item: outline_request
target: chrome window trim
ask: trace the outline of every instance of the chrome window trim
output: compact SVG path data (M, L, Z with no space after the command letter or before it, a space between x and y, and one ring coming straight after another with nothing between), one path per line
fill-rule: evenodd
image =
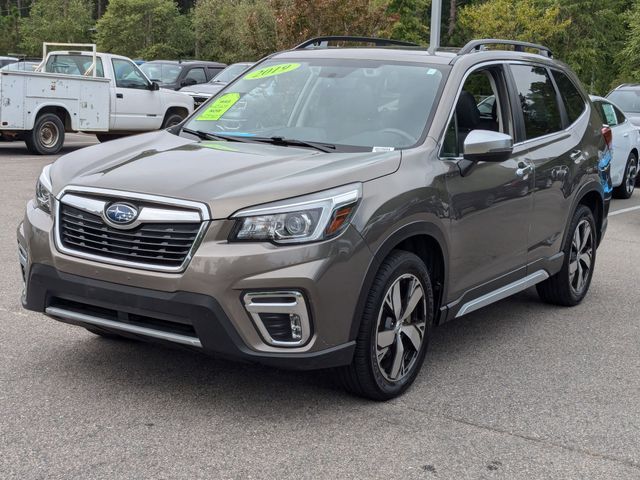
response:
M108 189L70 185L65 187L55 196L54 207L54 241L57 251L73 257L81 258L105 264L126 267L134 269L170 273L180 273L185 270L203 239L211 218L209 207L203 203L167 197ZM200 228L192 245L183 262L179 266L171 267L149 263L143 263L111 258L70 249L64 246L60 234L60 205L64 196L69 193L89 194L110 196L123 200L141 200L168 206L194 209L199 212ZM166 217L162 221L167 222Z
M518 65L535 66L562 71L556 67L553 67L543 62L516 60L508 60L506 61L496 60L483 62L470 67L465 73L459 86L452 109L450 110L448 119L439 137L438 144L438 159L443 160L460 160L464 158L462 155L457 157L445 156L442 155L442 149L448 126L451 122L460 95L465 82L472 73L481 68L494 65ZM569 130L578 122L582 119L583 116L590 112L591 106L589 102L585 102L587 107L578 118L564 129L559 131L550 133L543 136L525 140L520 142L514 142L513 147L514 149L523 145L543 139L546 139L559 134L570 134Z

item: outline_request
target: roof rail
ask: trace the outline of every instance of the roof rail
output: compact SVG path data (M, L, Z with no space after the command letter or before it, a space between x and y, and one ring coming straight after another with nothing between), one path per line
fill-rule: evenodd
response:
M498 39L480 39L478 40L473 40L467 43L458 53L460 55L468 54L474 51L479 51L488 45L506 45L513 46L515 51L523 52L525 48L533 49L538 51L538 54L545 56L549 58L553 58L552 52L549 48L542 45L522 41Z
M311 38L293 48L296 50L311 48L328 48L328 43L331 41L343 41L365 43L373 43L376 47L393 46L416 47L420 46L412 42L372 37L346 36L321 36L319 37Z

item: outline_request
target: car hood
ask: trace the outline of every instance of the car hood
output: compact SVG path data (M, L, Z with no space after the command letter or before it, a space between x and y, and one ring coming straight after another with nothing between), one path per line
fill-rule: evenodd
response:
M400 165L401 151L384 152L326 153L304 148L278 146L267 144L218 141L195 141L163 131L139 135L85 148L64 156L54 163L50 171L54 195L58 197L63 187L71 185L110 189L164 196L207 203L214 219L226 218L240 209L269 202L302 195L355 182L362 182L393 173Z
M182 93L196 94L207 95L214 95L227 85L224 83L206 83L193 86L183 88L179 90Z

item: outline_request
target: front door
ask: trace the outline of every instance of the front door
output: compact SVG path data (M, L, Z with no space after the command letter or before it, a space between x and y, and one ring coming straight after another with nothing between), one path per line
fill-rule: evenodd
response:
M113 58L112 63L115 82L115 115L113 125L113 130L126 131L148 131L160 128L163 120L163 111L159 91L151 91L149 81L132 62L123 59Z
M450 199L450 266L451 278L450 299L471 298L490 292L496 284L512 282L525 276L529 225L532 206L533 169L526 159L517 155L503 162L479 162L467 170L460 168L446 180ZM459 96L454 114L446 133L441 155L446 161L454 162L460 167L468 166L462 158L464 139L473 130L491 130L514 135L513 117L507 92L504 69L499 64L474 71L466 80Z

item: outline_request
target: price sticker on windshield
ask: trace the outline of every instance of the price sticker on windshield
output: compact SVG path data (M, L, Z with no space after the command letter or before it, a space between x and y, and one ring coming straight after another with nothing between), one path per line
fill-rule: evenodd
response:
M298 63L286 63L272 66L260 69L250 73L244 77L244 79L251 80L256 79L260 79L273 76L279 75L290 72L299 68L302 65Z
M207 107L196 119L199 121L218 121L240 98L240 93L228 93L223 95Z

